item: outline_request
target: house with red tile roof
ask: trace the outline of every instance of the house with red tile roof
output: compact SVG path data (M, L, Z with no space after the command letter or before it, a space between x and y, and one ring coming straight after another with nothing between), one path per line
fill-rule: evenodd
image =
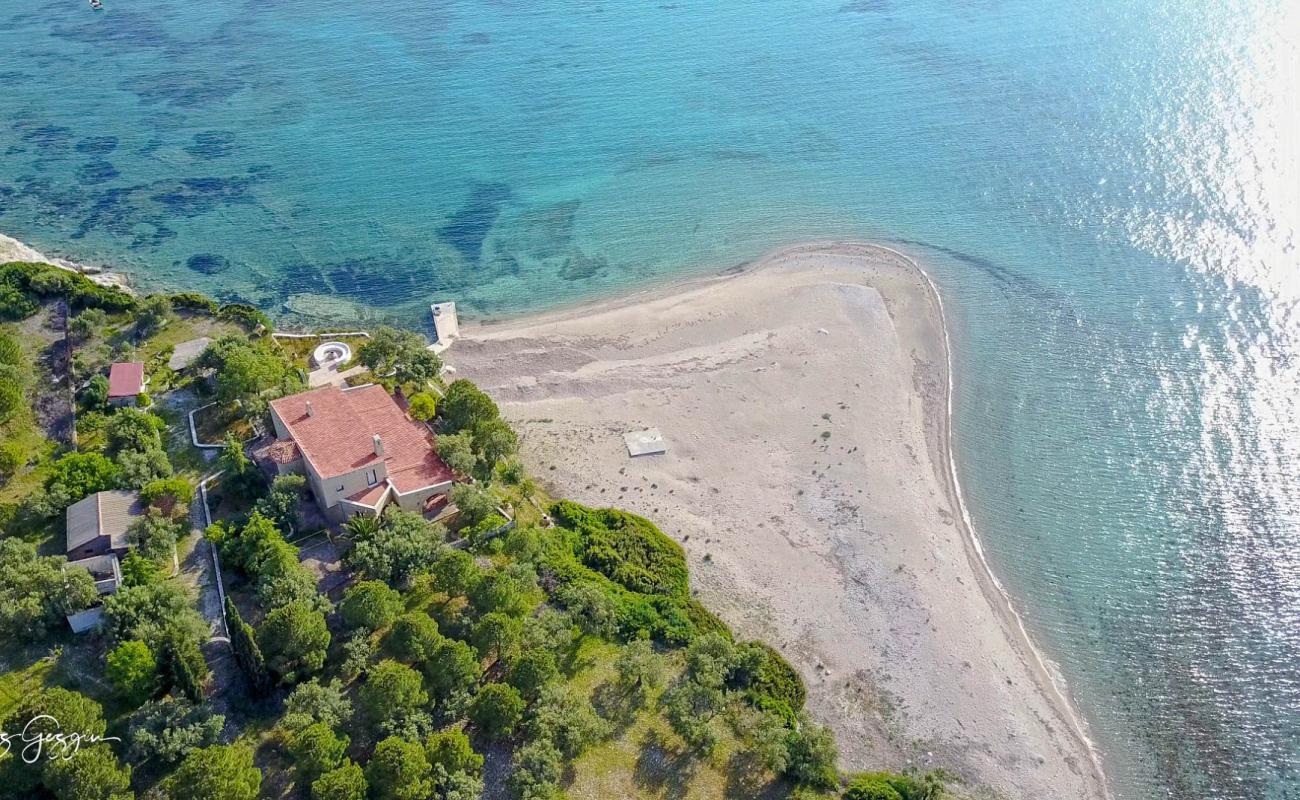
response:
M111 404L119 406L135 404L139 395L143 393L147 382L143 362L119 362L111 365L109 375L109 386L108 399Z
M338 522L358 513L377 515L391 502L406 510L421 512L433 500L451 491L454 474L436 453L433 435L427 426L410 418L382 386L374 385L346 388L331 385L271 401L270 408L277 441L270 447L270 456L280 473L304 473L325 515Z

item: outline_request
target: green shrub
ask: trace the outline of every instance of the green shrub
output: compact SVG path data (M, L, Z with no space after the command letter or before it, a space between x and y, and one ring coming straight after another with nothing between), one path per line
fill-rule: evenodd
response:
M422 392L412 395L409 401L409 413L412 418L421 421L427 421L433 418L436 414L436 401L430 394Z
M378 630L392 624L402 607L402 599L399 593L381 581L362 581L347 590L340 605L340 612L345 624L350 628L365 628L372 631Z
M615 509L592 509L570 501L559 501L551 505L550 514L557 523L578 533L577 556L587 565L630 590L642 593L684 597L689 596L687 567L682 549L645 518Z
M177 477L156 480L145 484L141 489L141 497L147 503L158 508L165 514L169 515L185 513L192 502L195 490L194 485L184 478Z
M253 306L239 303L230 303L220 307L217 312L218 319L239 325L249 332L256 332L260 329L268 333L273 329L269 317Z
M736 667L731 677L732 684L744 691L747 699L758 708L774 713L793 723L796 713L803 708L806 697L806 687L800 675L781 655L768 645L760 642L749 642L740 646Z
M486 535L507 524L508 520L499 514L493 513L481 520L471 527L464 529L461 533L473 545L480 543Z
M170 302L176 310L183 310L201 312L214 316L218 310L217 302L202 294L194 292L183 292L170 295Z
M882 771L855 775L850 781L843 795L843 800L935 800L946 796L943 776L939 771L932 772L916 777L909 775Z
M843 800L906 800L890 783L875 777L862 777L854 780L847 788L842 796Z
M133 296L115 287L101 286L83 275L47 264L24 262L11 262L0 266L0 313L12 319L24 318L35 312L39 298L64 297L73 309L100 308L110 312L126 311L134 308L137 302Z

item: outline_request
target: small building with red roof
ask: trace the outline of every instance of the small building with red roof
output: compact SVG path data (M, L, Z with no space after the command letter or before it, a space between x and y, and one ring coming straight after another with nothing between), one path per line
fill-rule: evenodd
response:
M436 453L433 435L426 425L410 418L382 386L374 385L346 388L331 385L271 401L271 415L277 439L268 452L279 473L304 473L325 515L338 522L360 512L377 516L391 501L407 511L422 512L430 500L449 492L454 482L452 471Z
M108 399L110 403L117 406L134 405L140 394L144 392L146 382L144 366L143 362L119 362L111 365L109 373L109 384Z

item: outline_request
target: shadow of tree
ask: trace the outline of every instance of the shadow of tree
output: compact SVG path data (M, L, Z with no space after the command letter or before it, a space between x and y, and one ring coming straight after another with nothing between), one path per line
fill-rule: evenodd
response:
M785 782L775 778L762 764L755 753L742 750L732 754L725 767L725 783L723 796L728 800L775 800L788 797L791 788Z
M696 758L689 750L670 744L659 731L650 730L642 739L634 770L633 779L637 786L660 794L667 800L682 800L688 793L697 768Z
M640 710L646 705L640 690L629 693L620 688L613 680L600 683L593 691L591 701L593 708L599 716L613 725L613 736L617 737L622 736L635 721Z

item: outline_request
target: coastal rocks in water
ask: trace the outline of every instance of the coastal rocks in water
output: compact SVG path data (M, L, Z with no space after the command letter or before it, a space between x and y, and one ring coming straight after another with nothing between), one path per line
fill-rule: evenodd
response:
M540 260L562 257L572 246L574 224L581 202L575 199L568 201L529 208L513 220L503 220L502 227L509 231L508 248L528 258Z
M75 146L76 152L88 155L105 155L117 149L118 143L117 137L111 136L90 136L78 141Z
M512 196L508 185L497 183L482 183L476 185L467 201L451 218L448 222L438 229L438 235L452 246L467 260L477 262L481 255L484 241L501 212L503 204Z
M72 133L71 129L63 126L46 125L26 130L21 136L21 140L34 145L44 151L61 151L67 149Z
M217 254L204 253L191 256L186 263L187 269L207 275L217 274L226 271L230 266L228 259Z
M77 168L76 175L78 182L82 184L97 184L109 181L119 176L119 172L112 163L102 159L85 163Z
M580 250L566 260L559 273L562 278L569 281L575 281L587 279L594 277L604 270L608 265L607 260L603 257L587 255Z
M344 322L357 323L376 318L375 312L367 306L333 296L314 293L297 293L289 296L283 305L286 311L306 318L331 322Z
M212 160L226 157L234 151L235 133L228 131L205 131L194 134L192 144L185 147L185 151L195 158L205 160Z

